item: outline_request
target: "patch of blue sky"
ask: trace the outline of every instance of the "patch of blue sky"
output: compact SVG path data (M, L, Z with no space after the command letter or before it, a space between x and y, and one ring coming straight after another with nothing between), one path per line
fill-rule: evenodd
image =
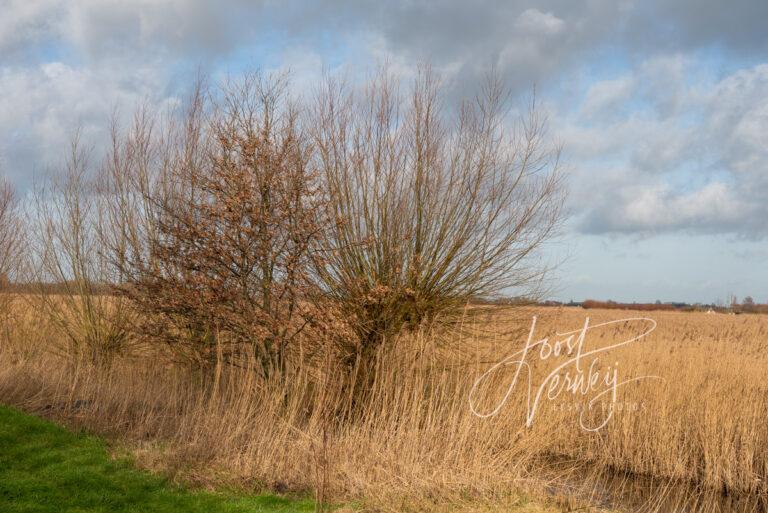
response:
M691 235L677 233L673 234L658 234L652 237L628 236L583 235L570 241L566 262L556 271L558 287L551 296L563 301L593 298L631 302L676 301L712 303L725 301L732 293L740 297L751 295L764 302L768 297L762 297L768 289L768 273L757 274L747 263L755 260L755 252L764 248L753 241L738 239L728 235Z

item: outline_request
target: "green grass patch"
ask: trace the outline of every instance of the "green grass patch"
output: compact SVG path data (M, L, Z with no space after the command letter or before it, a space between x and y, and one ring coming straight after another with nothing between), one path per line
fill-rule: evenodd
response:
M233 513L248 512L279 513L310 512L315 510L311 500L298 501L266 495L248 497L184 489L174 485L161 477L136 469L127 460L110 458L103 441L96 437L72 433L50 422L0 406L0 511L4 513L120 512L161 513L169 512Z

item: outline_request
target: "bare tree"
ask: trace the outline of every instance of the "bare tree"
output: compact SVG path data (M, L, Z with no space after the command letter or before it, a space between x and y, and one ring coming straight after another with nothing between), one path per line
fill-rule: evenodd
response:
M317 97L312 125L317 161L328 196L329 218L333 219L322 249L326 257L317 271L320 283L328 295L341 304L347 318L353 319L359 340L352 349L358 356L375 349L382 341L408 326L415 326L465 306L473 298L490 297L506 289L531 294L548 269L540 263L538 250L555 232L561 218L563 201L558 148L547 145L544 120L534 103L510 128L506 122L509 114L509 96L498 78L490 77L475 97L449 112L439 82L429 69L423 69L407 94L401 94L398 82L383 70L361 93L350 92L345 86L328 79Z
M14 294L4 294L5 291L17 277L24 252L23 248L24 240L21 221L19 213L19 202L13 186L0 176L0 316L5 317L12 314L11 306L15 298ZM6 321L5 326L9 326Z
M62 333L65 344L58 351L72 358L75 363L83 362L108 366L113 357L125 350L130 340L129 328L133 321L133 313L126 301L109 295L115 275L105 256L99 237L105 218L105 199L99 192L89 160L89 152L83 147L78 133L72 140L69 154L64 167L47 183L37 188L31 222L35 229L31 247L33 259L34 280L38 287L38 293L35 298Z
M5 178L0 178L0 286L8 285L14 277L22 251L22 232L18 198L12 185Z
M322 312L315 305L309 273L310 248L321 232L320 199L316 175L311 168L311 148L299 119L299 110L287 95L287 77L250 74L212 95L198 87L176 135L165 138L172 144L160 145L159 167L149 173L132 167L149 159L141 157L152 144L135 144L135 140L151 140L144 120L133 129L132 144L116 145L113 169L114 183L133 183L122 191L122 207L117 210L115 232L127 234L128 243L112 244L119 255L116 259L125 283L121 290L144 310L158 315L154 331L168 343L186 352L200 363L211 362L223 350L230 359L247 350L266 374L283 371L291 342L314 325ZM146 229L136 229L135 210L150 214ZM138 189L141 207L133 209L137 198L126 200Z
M562 197L557 148L547 145L543 121L533 104L514 124L508 124L509 99L500 81L491 77L475 98L451 110L445 108L442 89L432 72L424 69L408 94L401 94L396 80L383 72L359 95L330 80L321 87L315 102L301 104L290 98L287 77L251 74L220 89L208 90L200 83L182 115L158 123L146 110L138 112L133 127L126 133L113 132L113 146L104 166L110 223L100 238L109 251L118 290L143 312L141 330L202 365L218 360L223 351L231 360L257 362L265 374L283 371L292 343L312 329L325 336L333 331L350 361L366 360L383 342L406 327L414 327L461 310L473 298L488 298L510 288L530 295L548 270L536 260L540 248L554 233L561 218Z
M197 318L194 311L176 302L180 293L189 301L185 287L173 289L174 284L192 282L195 277L187 275L161 254L164 236L162 225L179 207L179 216L202 194L194 178L206 152L202 133L204 96L201 81L183 115L159 120L145 105L136 111L132 125L125 131L113 120L111 135L111 146L101 168L101 187L107 198L107 221L99 235L116 275L115 291L143 313L136 320L133 333L149 342L163 342L172 348L183 359L202 364L217 354L213 327L207 325L204 318Z

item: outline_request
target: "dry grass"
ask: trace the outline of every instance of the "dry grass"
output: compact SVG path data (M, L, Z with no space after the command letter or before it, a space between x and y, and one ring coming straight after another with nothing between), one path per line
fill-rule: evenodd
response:
M395 511L444 510L446 504L479 510L488 505L507 507L522 500L521 490L553 503L574 507L605 475L619 471L686 484L686 490L708 490L721 496L768 497L768 384L768 316L756 315L734 316L668 312L645 313L659 324L650 336L601 357L601 369L618 362L621 379L653 374L664 379L644 380L620 388L617 404L630 406L617 412L603 429L591 433L580 428L575 405L585 400L568 394L541 403L531 428L525 428L526 403L522 388L517 388L497 416L485 419L472 415L467 398L474 382L486 369L523 346L531 314L539 314L539 335L580 328L587 314L596 322L633 316L631 312L571 309L515 310L488 309L486 323L463 327L460 333L419 333L401 337L387 352L379 354L376 380L370 400L355 421L337 422L332 414L345 399L330 358L302 368L280 384L265 382L248 370L220 366L207 378L169 360L161 349L141 348L121 357L107 370L68 365L47 348L62 334L28 302L16 297L3 320L0 350L0 395L2 401L110 436L132 449L141 464L203 484L224 484L281 491L318 492L330 498L361 500L366 507ZM614 324L590 335L589 343L604 346L638 333L639 325ZM488 397L501 398L511 377L508 372L487 385ZM553 363L544 360L533 365L533 382L539 382ZM609 487L602 480L600 501Z

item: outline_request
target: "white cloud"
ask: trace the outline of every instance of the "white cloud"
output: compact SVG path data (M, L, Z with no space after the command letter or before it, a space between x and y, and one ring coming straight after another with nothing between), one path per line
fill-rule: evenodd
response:
M581 114L587 118L593 118L597 116L611 116L617 110L629 99L636 86L633 76L624 76L613 79L600 81L593 84L586 93L586 97L581 107Z
M531 8L524 11L519 15L515 22L515 27L525 33L536 35L553 35L562 31L565 24L564 20L560 19L551 12L544 13L535 8Z
M677 193L665 187L646 187L624 190L624 205L620 212L621 217L610 221L624 229L631 228L635 230L658 230L696 227L705 231L717 231L719 226L724 224L738 222L741 217L748 213L748 209L724 183L709 183L700 189L686 193Z
M708 233L735 233L751 237L768 237L768 227L764 221L768 214L768 138L768 65L759 65L736 72L708 85L690 84L677 58L642 64L632 73L615 80L598 83L590 87L580 113L591 112L589 127L582 125L583 114L560 120L567 126L562 132L566 148L572 148L576 170L574 202L582 207L582 230L593 233L686 231ZM614 116L611 110L638 101L645 102L645 108L623 117ZM651 77L660 77L659 83L649 83ZM599 197L593 196L596 189L605 192ZM610 94L598 95L601 90Z
M126 116L140 102L149 101L159 106L164 102L173 101L173 96L164 97L157 95L156 91L162 91L166 80L154 68L147 70L137 69L132 81L126 82L119 69L109 67L94 69L77 68L60 62L51 62L30 68L0 68L0 151L4 172L22 186L29 185L32 173L60 163L70 139L77 129L81 130L84 140L95 145L105 141L110 116L117 108Z

